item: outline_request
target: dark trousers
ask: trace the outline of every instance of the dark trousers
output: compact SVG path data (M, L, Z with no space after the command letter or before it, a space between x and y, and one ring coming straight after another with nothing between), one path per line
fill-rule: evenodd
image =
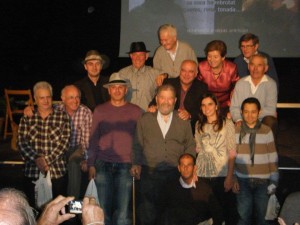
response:
M224 189L224 185L225 177L204 178L200 178L201 179L209 185L212 189L223 210L223 217L225 220L225 224L228 225L233 225L237 224L238 220L238 215L236 203L236 197L234 193L230 190L229 192L225 192Z
M179 173L176 167L166 170L159 170L145 166L142 167L140 184L139 191L139 201L137 210L138 224L143 225L157 225L162 212L164 211L163 206L166 204L162 202L162 194L165 190L166 184L173 180L179 179Z

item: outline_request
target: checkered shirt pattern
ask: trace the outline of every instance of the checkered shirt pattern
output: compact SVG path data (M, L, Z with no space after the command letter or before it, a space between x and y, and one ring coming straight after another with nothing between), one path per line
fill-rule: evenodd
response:
M83 150L87 150L89 142L90 133L92 122L92 114L91 110L87 107L81 104L78 108L76 112L70 117L71 121L71 130L70 147L73 148L77 146L81 146ZM63 111L67 112L66 111L65 107L63 103L62 103L57 106L57 109Z
M61 177L66 174L66 167L65 154L69 147L69 142L71 131L70 121L68 115L62 111L53 111L53 113L49 114L47 118L43 119L39 116L38 112L34 112L34 115L30 118L25 116L21 118L18 133L18 146L25 163L25 177L38 178L40 172L35 163L35 159L40 155L44 155L46 161L50 170L52 179L56 179Z

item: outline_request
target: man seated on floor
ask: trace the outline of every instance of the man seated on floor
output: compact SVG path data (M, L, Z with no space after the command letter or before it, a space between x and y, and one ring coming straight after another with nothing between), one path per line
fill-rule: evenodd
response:
M195 181L194 176L196 168L196 158L190 154L186 153L181 155L178 161L179 162L178 169L181 175L179 179L173 182L170 182L164 190L163 201L166 205L164 207L165 210L160 221L160 225L166 225L170 224L175 225L195 225L212 218L213 222L213 225L221 225L223 221L223 216L222 209L209 186L204 181Z

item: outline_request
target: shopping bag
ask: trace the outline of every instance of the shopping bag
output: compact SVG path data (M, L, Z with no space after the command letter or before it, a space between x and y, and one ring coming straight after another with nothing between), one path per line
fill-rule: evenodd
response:
M273 220L277 218L280 208L280 207L279 203L275 194L272 194L269 199L266 213L265 218L267 220Z
M52 194L52 190L51 175L49 170L46 175L45 175L40 172L39 177L37 181L33 182L35 185L35 195L36 205L38 208L42 208L45 204L52 200L53 196Z
M90 197L94 197L96 201L97 204L100 205L99 202L98 196L97 189L94 179L91 179L89 183L86 191L85 196Z

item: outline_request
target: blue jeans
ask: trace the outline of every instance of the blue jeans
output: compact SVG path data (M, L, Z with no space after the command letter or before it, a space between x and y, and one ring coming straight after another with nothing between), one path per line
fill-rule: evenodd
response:
M132 225L132 213L130 204L131 200L132 192L132 178L129 171L132 165L128 163L113 163L97 160L95 165L96 171L96 178L95 180L97 188L100 205L103 208L105 217L105 225Z
M237 195L237 204L238 212L240 217L238 225L252 225L252 212L254 208L255 213L256 223L259 225L266 225L269 223L263 218L265 217L269 196L267 193L267 188L270 182L266 179L238 178L239 185L240 187L240 191Z

